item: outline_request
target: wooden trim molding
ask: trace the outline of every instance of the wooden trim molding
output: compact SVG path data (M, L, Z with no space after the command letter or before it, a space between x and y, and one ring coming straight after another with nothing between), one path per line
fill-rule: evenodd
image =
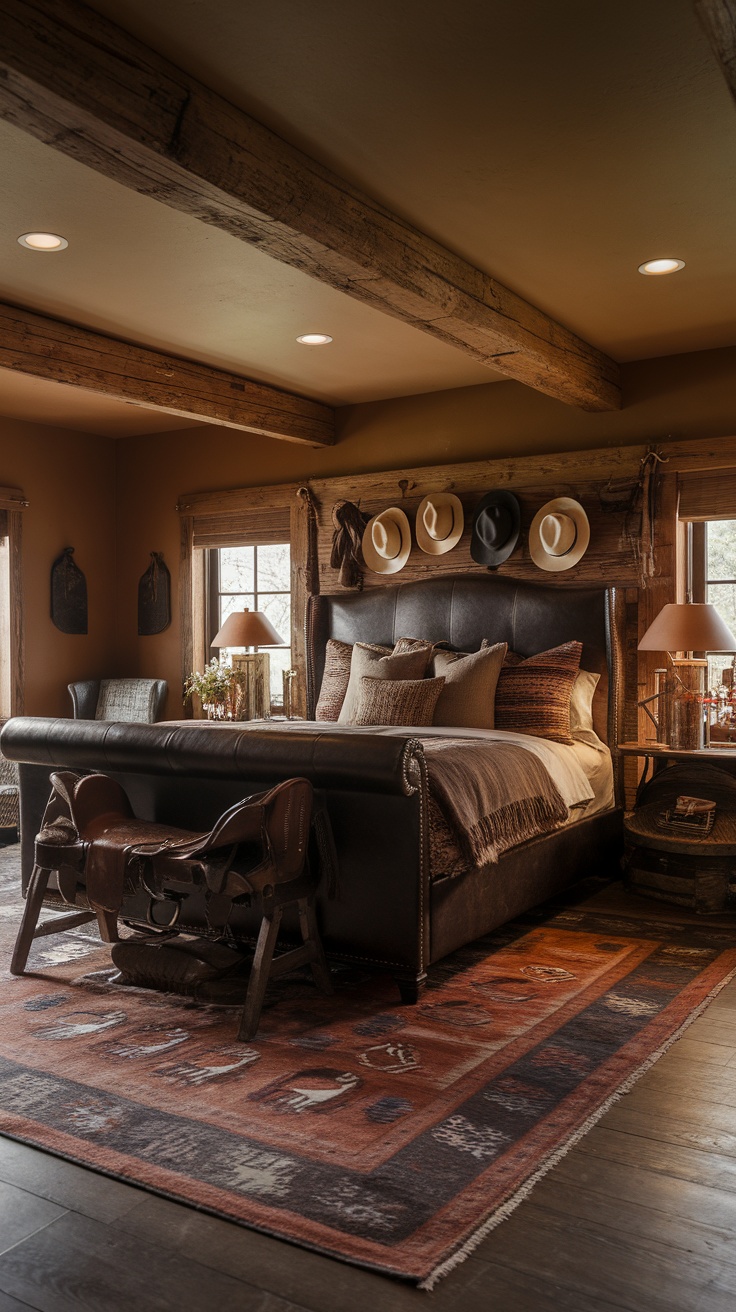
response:
M0 367L61 383L167 413L317 447L334 443L334 411L326 405L215 368L165 354L0 302Z
M23 491L19 488L13 487L0 487L0 510L15 511L20 511L28 508L29 503L25 498Z
M121 184L216 227L361 302L401 320L512 378L555 398L593 411L618 409L621 404L618 364L490 276L415 228L232 105L94 11L73 0L0 0L0 117Z

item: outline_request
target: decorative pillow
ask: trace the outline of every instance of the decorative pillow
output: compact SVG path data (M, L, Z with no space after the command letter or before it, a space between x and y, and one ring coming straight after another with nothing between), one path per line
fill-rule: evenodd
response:
M360 690L360 679L365 676L381 679L396 680L418 680L424 678L431 654L431 648L423 647L399 654L383 654L383 649L371 647L365 644L356 643L353 648L349 681L344 701L338 716L338 723L354 723Z
M427 726L432 724L436 706L445 682L444 678L403 679L399 680L361 676L359 698L353 723L357 725L406 726Z
M319 696L315 712L315 720L319 721L336 722L344 702L349 680L353 645L334 639L328 639L325 651L325 664ZM390 654L391 649L387 647L376 648L382 655Z
M570 726L571 734L574 738L577 733L583 731L595 732L592 709L593 697L601 675L580 669L575 679L570 702Z
M494 729L494 706L497 683L507 649L506 644L502 643L471 654L438 651L433 655L432 674L445 677L445 685L439 697L433 721L435 725L485 729Z
M393 649L393 655L402 654L419 649L429 649L431 653L436 645L428 640L402 637L397 640Z
M525 659L519 659L515 653L510 653L500 672L496 691L495 724L496 729L518 732L571 744L570 705L573 686L578 672L582 646L580 642L570 642Z

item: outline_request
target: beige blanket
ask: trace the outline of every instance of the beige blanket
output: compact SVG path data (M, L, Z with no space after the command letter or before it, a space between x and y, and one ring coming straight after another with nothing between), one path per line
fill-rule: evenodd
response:
M428 769L430 791L457 837L461 849L469 864L477 867L497 860L503 852L535 836L549 831L567 819L568 809L550 774L538 758L521 746L497 741L491 746L459 738L425 738L422 742Z

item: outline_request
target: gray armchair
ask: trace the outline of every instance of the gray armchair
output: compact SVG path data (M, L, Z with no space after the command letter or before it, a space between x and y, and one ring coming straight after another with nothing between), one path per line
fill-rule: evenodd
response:
M162 714L168 688L166 680L133 678L129 679L89 680L72 683L67 686L73 703L73 718L78 719L149 723L157 721Z

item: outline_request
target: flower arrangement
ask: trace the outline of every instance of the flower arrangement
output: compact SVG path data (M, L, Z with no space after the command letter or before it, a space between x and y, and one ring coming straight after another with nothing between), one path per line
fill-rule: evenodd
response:
M245 679L244 672L240 669L235 669L228 663L221 663L214 656L202 672L194 671L187 678L184 685L185 701L196 695L199 699L206 717L213 720L237 720Z

